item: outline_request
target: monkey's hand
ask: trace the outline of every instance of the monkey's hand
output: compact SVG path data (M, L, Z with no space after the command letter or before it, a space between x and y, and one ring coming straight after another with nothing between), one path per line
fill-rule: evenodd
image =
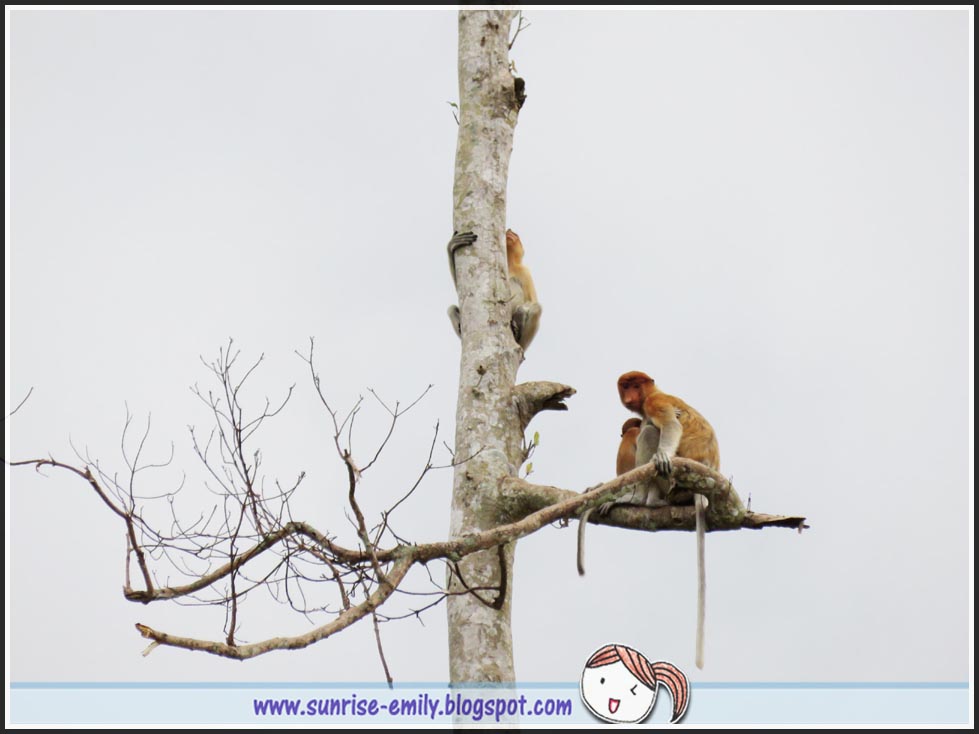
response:
M477 235L471 232L454 232L447 246L448 255L450 270L454 285L456 285L455 252L461 247L472 245L477 240Z
M456 274L454 257L457 250L462 247L471 245L477 240L477 235L472 232L454 232L447 246L450 269L454 284L456 283Z
M470 231L459 233L461 232L453 231L453 239L461 241L464 244L471 244L476 241L477 235Z
M454 232L452 237L449 242L448 249L450 253L454 255L455 250L460 247L473 244L477 239L477 235L472 232Z
M662 476L668 476L672 474L672 469L671 456L666 452L661 450L656 452L652 458L652 461L656 467L658 474Z

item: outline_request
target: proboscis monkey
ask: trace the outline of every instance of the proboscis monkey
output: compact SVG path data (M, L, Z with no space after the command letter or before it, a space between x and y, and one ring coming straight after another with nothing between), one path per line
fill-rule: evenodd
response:
M622 405L643 417L643 425L637 440L636 464L641 465L650 461L655 464L660 482L652 482L644 504L650 505L668 503L669 488L664 481L672 474L671 458L675 456L695 460L715 470L719 470L720 458L716 435L712 427L702 415L679 398L660 391L651 377L642 372L634 371L623 374L618 381L618 389ZM703 668L703 649L706 583L704 558L706 498L695 492L698 590L696 648L696 666Z
M629 418L623 423L621 434L622 439L617 453L616 462L616 474L617 476L627 472L635 468L636 464L637 441L643 420L637 418Z
M532 277L528 267L523 264L524 248L517 234L508 229L506 233L508 276L511 294L511 329L516 341L525 351L538 331L542 308L538 301ZM461 247L472 245L478 237L472 232L454 233L447 246L450 269L454 285L456 285L455 252ZM457 334L461 337L461 323L458 305L451 305L448 310L449 317Z

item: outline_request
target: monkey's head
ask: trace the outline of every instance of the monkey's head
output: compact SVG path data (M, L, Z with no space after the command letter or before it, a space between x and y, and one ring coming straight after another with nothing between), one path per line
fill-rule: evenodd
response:
M638 430L642 424L642 420L638 418L628 418L623 424L620 436L625 436L629 431L634 429Z
M655 384L653 379L644 373L636 371L624 373L618 380L618 389L621 402L629 410L641 414L643 402Z
M524 255L524 248L518 234L507 228L506 235L506 242L508 259L514 260L521 263Z

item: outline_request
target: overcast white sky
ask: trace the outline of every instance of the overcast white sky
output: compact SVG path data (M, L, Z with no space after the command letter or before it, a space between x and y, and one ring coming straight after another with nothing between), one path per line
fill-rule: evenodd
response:
M614 382L622 371L641 369L707 415L720 437L723 470L756 511L806 515L812 529L709 534L706 681L963 681L971 672L970 287L970 15L965 9L551 10L532 7L511 56L528 85L509 170L509 225L522 236L544 310L541 329L519 376L574 385L569 413L542 413L528 430L541 433L532 481L580 490L612 476L622 420ZM295 396L261 441L269 474L286 482L307 471L297 515L347 539L345 474L330 444L329 421L295 352L315 337L325 392L340 409L367 395L353 449L367 458L386 428L386 415L366 390L407 403L432 384L359 490L372 518L416 479L437 420L441 439L453 440L459 346L444 312L455 297L446 264L456 132L456 14L452 9L346 10L325 9L13 10L9 27L8 405L34 393L8 424L9 457L73 459L69 438L117 469L126 402L140 424L152 413L151 451L163 458L175 442L174 466L143 478L145 493L173 489L185 469L190 496L202 485L186 426L209 424L188 386L209 383L198 356L212 358L231 336L247 360L266 354L249 394L256 407L296 383ZM7 475L10 679L17 681L382 681L368 623L302 651L275 653L243 663L168 648L143 659L136 621L177 634L220 638L223 615L210 609L132 604L122 597L124 543L121 526L77 477L19 469ZM693 535L589 528L588 576L575 573L574 526L546 529L518 544L513 612L517 675L520 681L573 681L590 652L612 639L692 670L695 592ZM445 681L448 674L444 607L382 628L388 661L397 681ZM398 530L415 541L438 540L447 535L451 472L431 474L403 511ZM244 610L239 639L305 632L307 620L258 599Z

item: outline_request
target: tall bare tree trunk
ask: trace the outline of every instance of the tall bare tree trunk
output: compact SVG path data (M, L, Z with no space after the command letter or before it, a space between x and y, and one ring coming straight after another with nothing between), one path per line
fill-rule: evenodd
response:
M459 69L460 119L454 181L454 230L476 232L476 245L458 250L456 262L462 329L462 344L455 444L457 460L473 457L455 469L450 529L453 538L500 525L500 486L521 464L523 430L512 398L516 373L523 356L511 333L505 242L507 174L519 104L508 60L508 34L516 10L488 10L464 10L459 13ZM468 556L458 563L459 576L450 572L450 590L455 593L448 601L450 672L451 682L513 682L514 678L511 614L514 543Z

